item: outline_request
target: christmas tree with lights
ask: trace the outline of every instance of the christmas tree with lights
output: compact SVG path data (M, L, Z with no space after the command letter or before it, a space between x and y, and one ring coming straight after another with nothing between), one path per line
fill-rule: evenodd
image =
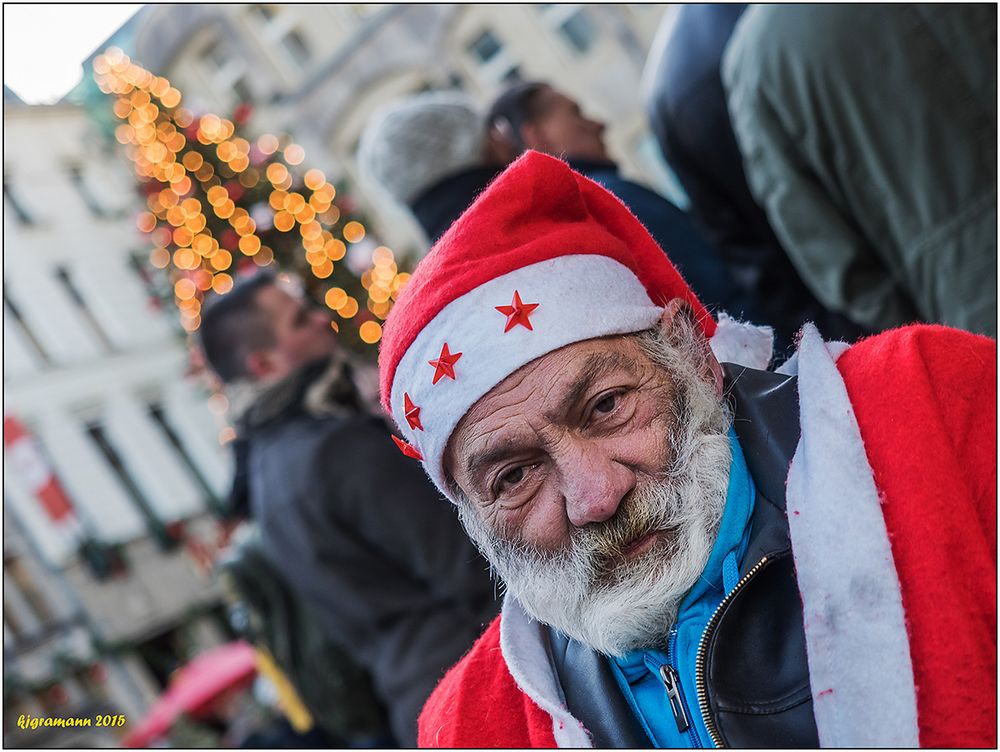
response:
M300 276L308 293L334 311L333 324L346 347L373 359L382 323L409 276L399 271L392 251L366 238L365 222L355 203L339 193L320 170L304 168L305 150L288 138L266 133L253 138L244 133L251 111L247 103L238 106L229 119L212 113L195 113L182 106L182 94L165 79L135 64L120 50L112 47L93 61L94 77L101 91L113 97L113 112L120 122L114 132L133 164L146 207L137 218L137 226L150 240L149 262L160 272L160 295L175 302L183 328L190 334L198 329L203 299L211 291L223 295L232 288L235 278L263 266Z

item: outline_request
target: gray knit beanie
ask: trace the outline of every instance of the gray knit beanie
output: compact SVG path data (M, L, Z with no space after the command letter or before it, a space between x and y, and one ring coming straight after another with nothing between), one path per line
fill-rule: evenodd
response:
M483 120L468 97L454 92L428 92L393 101L377 110L369 120L361 137L358 152L359 167L365 177L376 182L399 202L408 206L427 189L442 179L461 170L482 165L485 136Z

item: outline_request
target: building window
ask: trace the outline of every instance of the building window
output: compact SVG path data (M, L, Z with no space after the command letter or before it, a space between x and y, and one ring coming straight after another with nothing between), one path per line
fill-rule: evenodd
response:
M40 621L49 623L55 619L55 615L46 599L42 594L40 587L41 583L36 582L31 576L24 564L19 558L12 557L6 560L4 564L6 570L15 585Z
M523 77L520 66L513 66L504 76L502 80L504 84L511 85L523 81Z
M549 28L556 32L571 49L577 54L584 54L590 50L597 38L598 31L587 11L578 5L541 4L536 6Z
M3 286L3 302L4 312L18 327L34 351L44 364L51 364L51 360L47 353L31 329L26 323L18 307L12 302L8 296L6 285Z
M253 102L253 95L248 86L245 77L241 77L233 83L232 88L240 104Z
M487 64L497 56L503 50L503 45L491 31L486 30L468 45L469 52L482 64Z
M217 41L214 41L201 51L200 58L206 66L215 71L220 71L224 69L229 61L228 57L222 47Z
M219 512L223 511L223 504L211 489L200 471L193 461L184 445L174 430L166 419L162 406L157 403L150 403L148 407L148 411L153 420L174 448L193 478L204 493L209 506Z
M111 351L117 350L115 346L98 322L74 283L66 267L58 266L54 268L56 278L66 292L68 296L83 317L106 350Z
M578 54L586 53L592 47L597 35L597 31L584 10L580 9L562 23L558 28L563 37Z
M34 225L35 221L19 200L15 192L6 180L3 183L3 196L5 204L13 211L17 220L21 225L28 226Z
M306 68L311 61L312 55L305 41L299 32L295 30L292 30L283 36L281 43L289 57L301 68Z
M145 520L152 536L162 548L169 548L177 543L168 532L166 527L155 513L151 505L124 464L120 455L108 438L102 425L97 422L92 422L85 425L87 433L139 510Z
M98 200L91 187L87 182L83 172L83 168L79 165L69 165L67 169L71 183L78 193L93 216L100 218L107 218L112 216L112 213L105 209Z
M252 4L249 9L251 14L257 17L259 21L265 24L268 24L272 22L275 16L275 10L272 5L260 4Z
M253 93L248 83L248 73L247 62L244 56L234 52L230 44L223 40L216 39L201 49L200 56L201 66L215 94L223 103L223 107L235 107L236 105L253 101Z
M505 81L511 73L517 66L517 62L499 38L491 30L486 30L467 45L468 52L479 65L479 75L486 79L490 84L495 84Z

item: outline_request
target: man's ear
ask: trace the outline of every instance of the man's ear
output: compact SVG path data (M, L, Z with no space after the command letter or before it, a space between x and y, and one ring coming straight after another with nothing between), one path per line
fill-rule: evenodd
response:
M269 352L265 350L256 350L247 355L246 361L247 371L255 382L266 378L274 372L275 368L272 358Z
M723 374L721 366L712 351L693 310L688 302L679 297L669 300L660 318L659 323L662 339L667 342L674 341L679 329L683 327L690 330L694 333L694 341L698 344L697 361L697 366L702 375L714 384L717 393L720 397L723 392Z
M526 149L532 149L543 152L546 151L546 142L540 128L536 123L526 122L521 125L520 130L521 139Z

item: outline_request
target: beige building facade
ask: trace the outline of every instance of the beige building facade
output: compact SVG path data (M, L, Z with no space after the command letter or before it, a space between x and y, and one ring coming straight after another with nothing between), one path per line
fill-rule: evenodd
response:
M153 304L144 275L148 251L134 224L136 194L127 164L106 149L85 112L73 105L25 106L5 91L4 132L3 364L5 425L4 484L4 738L45 746L44 735L17 728L19 715L67 715L78 699L125 713L135 723L163 688L170 670L187 656L226 639L218 615L218 596L203 563L192 552L215 541L218 527L210 511L228 488L229 462L201 387L184 379L188 358L179 326ZM57 520L38 489L54 476L72 512ZM76 665L102 665L94 671L104 679L66 673ZM6 446L15 420L30 442ZM109 736L92 734L81 745L103 743Z

